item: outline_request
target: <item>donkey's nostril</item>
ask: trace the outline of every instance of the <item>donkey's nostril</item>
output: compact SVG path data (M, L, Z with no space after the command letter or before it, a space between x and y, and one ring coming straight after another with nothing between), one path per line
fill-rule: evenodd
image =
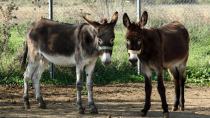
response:
M104 65L108 65L111 64L111 61L107 61L103 62Z
M137 63L138 60L135 58L131 58L133 59L129 59L129 60L133 65Z

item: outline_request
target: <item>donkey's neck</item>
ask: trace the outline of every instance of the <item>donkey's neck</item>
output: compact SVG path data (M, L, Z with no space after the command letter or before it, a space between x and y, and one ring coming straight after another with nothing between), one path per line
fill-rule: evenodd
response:
M140 60L146 62L149 60L151 61L151 60L153 61L158 60L162 56L160 52L161 52L162 48L161 38L160 37L158 33L158 29L156 28L153 28L149 29L143 29L143 33L142 34L144 35L142 41L142 47L141 51L142 49L140 56Z
M78 33L78 40L80 41L82 50L85 57L86 56L98 56L99 54L97 39L96 40L97 33L96 29L92 26L87 24L81 24L81 28L79 32Z

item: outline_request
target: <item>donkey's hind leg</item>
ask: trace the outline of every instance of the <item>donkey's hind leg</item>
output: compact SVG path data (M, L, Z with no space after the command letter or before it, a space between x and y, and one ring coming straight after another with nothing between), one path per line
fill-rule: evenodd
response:
M32 77L33 86L35 90L36 101L37 99L39 106L39 108L45 109L46 107L46 105L41 94L40 87L40 82L41 76L47 66L47 64L45 60L46 59L40 59L37 65L37 68L34 73Z
M184 111L184 107L185 99L184 95L185 83L186 79L185 75L186 77L185 73L186 69L186 65L180 65L178 68L179 74L179 76L180 80L179 78L180 90L180 110L183 111Z
M173 77L175 88L175 98L174 105L172 109L172 111L177 111L178 109L179 104L180 100L179 101L180 97L180 85L179 81L180 77L179 79L179 73L177 67L173 67L169 69L169 72L171 76L172 79Z
M185 76L185 72L186 66L184 65L179 65L179 66L172 68L169 69L170 74L171 74L174 79L175 89L175 95L176 93L175 99L174 106L172 110L175 111L179 110L178 109L179 104L180 106L180 110L182 110L183 112L184 108L184 101L185 103L184 92L185 80L186 80Z
M163 112L164 117L163 115L164 118L169 118L168 103L167 105L166 96L165 92L166 94L166 92L163 80L163 70L159 70L159 72L157 72L158 79L157 80L158 85L157 86L158 92L160 96L162 104Z
M28 81L29 83L29 81L32 77L38 67L38 65L30 61L29 62L26 69L24 73L24 89L23 100L25 109L29 109L30 108L29 97L28 93L29 89Z
M41 95L40 90L40 83L41 75L43 72L46 66L44 59L42 59L42 57L37 55L36 60L37 61L33 61L29 60L29 64L27 66L26 70L24 74L24 91L23 100L25 109L29 109L30 108L29 99L28 91L29 89L28 83L30 79L32 79L33 85L35 89L36 99L37 99L39 103L39 107L42 108L46 108L46 106Z

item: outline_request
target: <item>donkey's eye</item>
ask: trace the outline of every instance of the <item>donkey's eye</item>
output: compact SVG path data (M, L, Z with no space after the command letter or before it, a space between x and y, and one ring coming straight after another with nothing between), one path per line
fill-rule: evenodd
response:
M127 44L128 45L132 44L131 43L128 39Z
M114 42L114 38L110 40L110 43L113 44Z
M98 38L98 43L101 44L102 43L102 39L100 38Z
M139 41L137 43L139 46L141 42Z

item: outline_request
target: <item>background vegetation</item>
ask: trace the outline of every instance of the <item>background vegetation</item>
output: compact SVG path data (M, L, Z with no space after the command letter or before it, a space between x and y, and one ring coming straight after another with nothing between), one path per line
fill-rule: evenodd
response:
M109 66L105 67L98 61L95 69L94 78L94 82L97 84L119 83L138 82L142 82L143 78L137 74L136 67L131 67L128 61L128 55L125 46L125 40L124 36L125 32L125 28L122 24L122 13L127 12L133 21L136 21L135 8L135 3L122 0L121 1L109 0L104 1L100 0L82 0L74 1L54 0L54 19L62 22L75 23L84 22L82 18L78 15L82 12L86 12L91 13L91 18L99 20L101 18L111 16L113 12L117 10L119 13L119 20L115 31L116 35L112 64ZM191 41L190 44L190 55L187 68L187 82L192 83L203 84L210 85L210 12L210 5L203 4L198 0L190 1L194 4L174 4L176 0L163 0L169 4L157 3L143 2L142 6L142 10L147 10L149 13L149 19L147 27L157 27L175 20L182 22L187 28L190 34ZM1 4L0 21L0 73L0 84L22 84L23 80L22 78L23 72L20 68L20 62L23 51L23 46L27 30L30 26L31 22L35 21L41 17L47 17L47 1L43 1L35 0L31 2L26 0L21 2L16 0L14 3L10 3L9 0L0 0ZM57 84L61 85L70 84L74 84L75 80L75 68L65 68L56 66L55 79L50 79L48 70L43 74L42 78L43 83L48 84ZM170 81L166 71L165 78L166 80ZM206 3L209 1L202 1ZM156 78L154 75L154 81ZM171 1L174 2L172 5Z

